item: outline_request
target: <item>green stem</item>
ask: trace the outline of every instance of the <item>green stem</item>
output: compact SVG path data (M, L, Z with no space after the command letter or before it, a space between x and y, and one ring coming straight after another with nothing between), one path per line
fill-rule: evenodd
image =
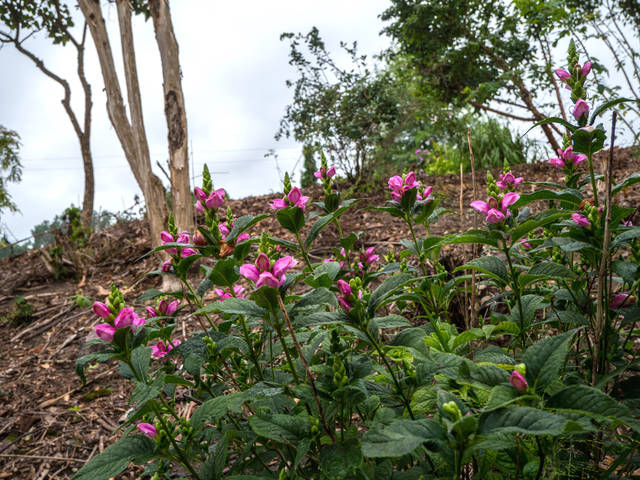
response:
M184 454L184 453L180 448L174 438L170 433L167 425L157 407L152 403L153 408L156 415L166 433L170 440L179 457L181 462L195 479L200 480L200 477Z
M423 255L415 234L411 219L407 214L405 220L409 227L410 231L416 250L418 253L418 257L420 265L423 275L427 276L426 268L424 264Z
M369 332L365 330L363 331L383 361L393 380L397 392L401 397L406 408L412 420L416 419L415 418L411 408L408 400L404 394L402 390L398 380L394 372L385 355L378 344L369 333Z
M520 319L520 327L521 347L524 352L525 348L526 340L526 335L524 322L524 318L520 292L520 288L518 282L518 273L513 266L510 254L509 252L510 250L506 243L505 239L504 251L508 262L512 280L512 287L516 298Z
M295 380L296 384L299 384L300 382L295 366L293 362L288 348L286 344L282 330L282 326L279 322L275 313L273 314L274 320L274 325L280 341L282 347ZM274 368L273 364L271 368Z
M588 161L589 171L591 182L593 193L595 206L597 207L599 206L598 195L596 184L595 176L592 158L592 154L589 148L589 151L587 155Z
M301 239L299 232L296 232L295 235L301 252L306 264L310 271L313 271L313 268L309 258L306 250Z

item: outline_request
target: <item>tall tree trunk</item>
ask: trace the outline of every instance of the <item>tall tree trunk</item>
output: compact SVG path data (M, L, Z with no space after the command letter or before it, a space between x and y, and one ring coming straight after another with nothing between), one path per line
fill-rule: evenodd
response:
M165 113L167 125L170 165L171 192L175 222L179 229L192 230L194 214L189 177L188 147L187 136L187 121L185 111L185 105L182 86L178 44L175 37L168 0L149 0L149 8L153 21L155 35L160 54L163 74L164 100Z
M77 0L80 8L88 24L96 49L104 81L107 100L107 109L109 117L136 180L144 195L148 220L152 237L152 243L155 247L160 244L159 234L164 228L168 213L163 185L159 178L152 172L148 146L143 122L138 79L135 64L135 54L131 29L131 12L129 4L126 0L117 0L117 5L129 106L131 117L131 124L127 116L108 35L99 0Z

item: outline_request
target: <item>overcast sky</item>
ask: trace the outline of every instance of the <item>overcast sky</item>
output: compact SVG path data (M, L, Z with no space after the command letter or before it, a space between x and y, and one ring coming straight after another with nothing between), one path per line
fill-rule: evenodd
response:
M301 147L292 141L274 141L273 136L292 94L284 81L296 78L295 70L288 65L288 44L279 40L281 32L307 32L316 25L329 50L338 52L340 40L349 41L357 40L363 53L377 53L389 44L389 40L379 35L383 23L376 17L389 5L389 0L290 0L238 2L224 2L208 0L172 0L171 5L175 31L179 44L190 144L197 176L206 162L214 173L215 185L224 187L233 198L280 190L280 182L274 158L263 158L270 148L278 151L280 171L291 170L300 158ZM24 169L22 182L8 188L22 214L1 214L0 221L10 240L28 237L33 226L60 213L72 203L81 207L83 192L83 174L78 142L61 104L62 89L10 45L0 49L0 124L19 133L22 140L21 157ZM106 113L103 83L93 45L89 37L87 52L87 74L93 89L92 145L96 179L95 209L117 211L132 206L135 193L139 192ZM152 159L164 163L168 156L160 63L151 20L134 19L134 32L146 127ZM49 68L72 82L72 97L78 116L82 116L82 96L75 77L75 49L52 45L44 35L27 40L25 45L43 59ZM110 32L114 54L120 54L115 6L104 6L104 13ZM81 17L76 13L77 23L81 26Z

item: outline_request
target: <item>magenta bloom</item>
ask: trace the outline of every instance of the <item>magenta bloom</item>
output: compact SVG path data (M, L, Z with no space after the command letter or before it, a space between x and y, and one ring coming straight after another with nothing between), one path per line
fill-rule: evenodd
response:
M556 76L563 82L566 83L571 77L571 75L567 70L563 69L556 69L555 72Z
M515 177L511 172L507 172L499 175L500 180L496 183L500 190L503 190L510 187L515 187L519 185L524 181L523 177Z
M160 359L166 356L174 347L180 345L181 341L176 339L171 341L170 343L166 343L162 341L158 341L156 344L151 346L152 352L152 356L157 359Z
M207 241L204 236L200 231L196 229L193 234L192 240L193 239L193 244L200 246L206 246L208 242Z
M572 168L578 165L587 159L587 156L584 154L577 154L573 152L573 148L570 146L565 149L566 150L558 149L557 152L560 158L551 158L548 163L559 169L567 167L571 169Z
M338 303L341 308L347 312L348 312L353 308L352 306L344 297L340 296L339 298L338 296Z
M309 199L309 197L302 195L301 190L297 187L293 187L287 196L287 200L284 202L287 203L288 201L288 205L296 206L304 210Z
M168 272L171 270L172 266L172 262L169 260L164 262L163 263L161 266L161 271L164 272Z
M218 301L223 301L234 296L227 288L227 290L218 288L215 288L214 291L218 297ZM244 291L244 287L237 285L233 287L234 294L235 293L235 297L243 298L242 292Z
M157 308L157 312L162 315L171 316L177 309L179 304L180 303L176 300L169 302L163 298L159 303Z
M510 383L519 391L523 391L527 389L528 385L526 380L523 375L518 372L519 371L514 370L511 375L510 378Z
M145 309L147 313L149 318L152 318L157 316L157 313L155 308L150 306L146 306Z
M418 193L417 196L417 200L420 201L424 200L426 201L431 200L431 195L433 188L432 186L426 186L422 194Z
M573 116L577 119L575 120L580 120L583 116L588 115L589 109L589 105L582 99L578 99L574 107L573 114Z
M283 199L274 199L270 205L271 208L275 210L279 210L283 209L287 207L287 202Z
M379 260L379 256L375 254L374 253L374 248L376 247L370 247L360 254L360 261L367 264L371 265Z
M502 197L499 209L497 199L490 197L489 202L479 201L479 200L471 202L470 206L474 209L486 215L486 222L493 224L500 223L510 216L509 207L516 203L520 197L520 195L514 192L509 192Z
M206 201L207 197L207 194L199 187L195 187L194 190L194 196L195 196L197 200L201 202Z
M285 280L285 273L291 268L297 264L297 260L290 256L283 257L274 262L272 267L271 261L265 253L261 252L256 259L255 264L245 264L240 267L240 274L249 280L255 282L257 289L264 285L275 288L283 284Z
M204 212L204 208L200 200L197 200L194 206L195 206L196 210L201 211L199 212Z
M93 305L93 310L96 315L102 318L108 318L111 314L111 312L108 306L101 302L94 302Z
M617 309L630 306L635 303L635 297L631 295L623 293L619 293L614 295L611 300L609 306L612 309Z
M98 338L107 342L112 342L115 334L116 330L112 325L104 323L95 325L94 330Z
M344 280L340 279L337 283L338 288L340 292L344 297L348 297L352 294L352 290L349 284L349 283Z
M326 170L322 167L321 167L318 171L314 172L314 177L320 179L326 179L331 178L336 175L336 171L335 166L331 166L330 168Z
M174 238L170 233L166 231L162 231L160 235L161 241L161 245L165 245L166 243L170 243L174 242ZM169 254L173 255L177 253L177 249L175 248L171 248L166 250Z
M588 218L581 214L577 213L573 213L572 212L571 217L574 223L579 226L585 227L590 225L590 222Z
M226 195L225 189L221 188L214 191L206 198L205 203L206 207L212 209L218 208L223 205Z
M126 327L131 325L134 323L134 319L137 319L137 315L131 307L125 307L119 312L114 321L114 326L118 329Z
M583 77L587 76L590 72L592 67L593 62L589 61L588 61L582 66L580 74L582 78Z
M137 427L140 432L147 436L151 438L154 438L157 434L158 433L156 429L152 424L144 422L140 423L138 423L136 427Z
M395 176L388 179L388 186L391 191L391 196L392 200L399 202L407 191L413 188L419 188L420 184L416 180L416 174L412 171L403 177ZM430 195L431 191L425 191L425 197ZM418 199L422 199L422 198L415 197Z
M189 233L190 232L184 231L182 232L181 232L176 240L176 243L182 243L187 244L190 242Z
M197 251L191 248L183 248L181 252L181 257L184 258L188 257L189 256L197 254Z

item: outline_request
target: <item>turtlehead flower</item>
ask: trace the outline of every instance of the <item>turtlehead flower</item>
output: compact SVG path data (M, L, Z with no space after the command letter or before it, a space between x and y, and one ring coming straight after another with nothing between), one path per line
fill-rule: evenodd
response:
M163 262L163 264L161 266L161 271L164 272L170 272L172 268L172 262L170 260Z
M244 287L237 285L233 287L235 295L231 293L229 289L225 289L215 288L214 291L218 297L217 301L223 301L229 298L233 298L234 296L240 298L245 298L242 294L244 291Z
M584 116L588 115L589 109L589 105L582 99L578 99L578 100L575 104L573 112L573 116L574 116L576 120L579 120Z
M496 185L502 190L518 186L524 181L523 177L516 177L510 172L506 172L499 175L500 180L496 182Z
M571 75L567 70L563 69L556 69L555 72L556 76L564 83L568 83L567 82L571 77Z
M331 166L331 167L325 170L322 166L319 170L314 172L314 177L321 180L326 179L333 178L331 177L335 176L336 172L335 166Z
M230 234L230 230L225 222L218 224L218 228L220 232L223 241L226 241L226 237ZM244 241L250 239L250 235L246 233L241 233L235 240L236 244ZM233 227L233 222L232 224L232 229Z
M109 307L105 304L101 302L94 302L93 305L93 310L96 315L102 318L108 318L111 314Z
M276 210L280 210L285 208L289 206L295 206L305 210L307 204L309 200L309 196L303 196L300 189L294 186L285 198L277 199L273 200L270 205L270 208Z
M510 383L519 391L523 391L527 389L528 385L526 380L522 374L516 370L514 370L511 375L510 378Z
M370 265L378 261L379 259L379 255L375 254L374 255L374 251L375 247L370 247L360 254L360 261L364 264Z
M560 157L549 159L548 163L559 169L567 168L572 169L580 164L588 158L585 154L577 154L573 152L573 148L570 146L563 150L558 148L557 152Z
M95 326L94 330L97 337L107 342L112 342L117 328L109 324L103 323Z
M205 206L210 209L215 209L223 205L226 196L226 192L222 187L212 192L204 201Z
M164 357L175 347L181 344L181 341L176 339L171 341L170 343L166 343L163 341L159 341L154 345L151 346L152 352L152 356L157 359L160 359Z
M513 192L509 192L503 196L500 204L500 208L498 208L498 199L491 197L488 202L480 201L474 201L469 205L474 209L486 215L485 221L491 224L496 224L505 221L511 214L508 208L519 200L520 195Z
M388 181L388 186L391 191L391 199L399 203L405 193L413 188L419 188L420 184L416 181L416 177L415 172L411 171L403 177L397 176L390 177ZM427 197L431 192L430 190L427 194Z
M590 222L588 218L585 216L579 213L571 213L571 218L575 224L579 226L584 227L590 226Z
M137 429L142 433L147 436L151 438L154 438L157 434L158 433L156 429L152 424L144 422L141 422L136 425Z
M594 62L588 61L582 66L580 74L582 76L580 77L585 77L590 73L593 63Z
M627 294L623 293L619 293L614 295L611 300L609 306L612 309L617 309L627 307L634 304L636 300L634 296Z
M267 286L274 288L281 286L286 279L286 272L298 263L293 257L289 256L282 257L275 261L271 266L271 261L265 253L261 252L256 259L255 264L245 264L240 267L240 274L249 280L256 283L256 287Z
M175 242L174 238L170 233L166 231L162 231L160 235L161 241L161 245L165 245L167 243L171 243ZM170 255L173 255L177 253L177 249L175 248L171 248L166 250Z

